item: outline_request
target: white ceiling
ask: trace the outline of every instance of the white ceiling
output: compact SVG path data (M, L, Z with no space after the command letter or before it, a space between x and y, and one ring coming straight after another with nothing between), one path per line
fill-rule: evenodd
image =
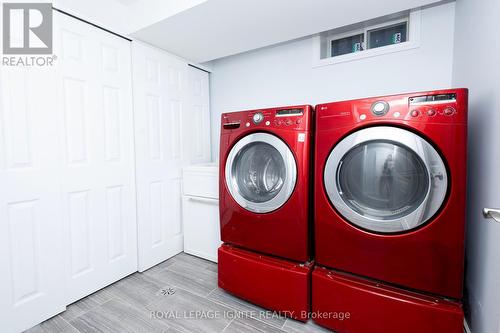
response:
M133 4L138 2L140 0L115 0L122 4L126 6L128 6L133 5Z
M439 2L439 0L208 0L198 5L152 24L133 33L132 36L195 62L204 62L321 32L386 15Z

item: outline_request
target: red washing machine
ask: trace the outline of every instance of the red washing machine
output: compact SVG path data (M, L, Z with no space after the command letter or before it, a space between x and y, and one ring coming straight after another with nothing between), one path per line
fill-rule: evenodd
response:
M319 318L318 322L340 332L362 332L373 331L370 321L360 321L371 304L381 311L391 309L391 320L385 321L385 326L376 332L401 332L395 322L407 320L406 332L424 331L430 321L447 318L440 315L452 306L454 317L442 332L459 332L462 328L462 310L459 301L462 297L464 261L464 244L466 189L467 89L454 89L364 99L317 105L316 110L315 188L315 259L317 264L334 270L317 269L313 275L313 311L319 311L346 306L354 313L351 321ZM415 298L414 291L434 296L434 303ZM445 303L440 298L446 298L458 301ZM347 305L350 296L358 301ZM406 306L395 306L398 302Z
M312 107L308 106L284 107L222 114L220 150L220 178L219 187L221 238L225 244L219 250L219 286L236 295L273 310L292 312L289 316L300 319L306 319L309 308L309 284L312 266L310 262L310 223L311 209L309 204L311 177L310 163L311 143Z

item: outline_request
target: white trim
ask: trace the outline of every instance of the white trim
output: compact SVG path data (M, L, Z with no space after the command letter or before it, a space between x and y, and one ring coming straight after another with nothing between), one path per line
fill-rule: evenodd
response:
M313 68L336 64L339 63L353 61L396 52L406 51L420 47L421 25L421 9L411 10L409 16L398 20L394 20L371 26L361 29L354 30L346 33L330 36L326 38L327 46L329 46L330 40L358 34L363 30L365 34L364 46L368 44L367 35L368 31L386 26L390 26L401 22L408 21L407 42L399 43L371 49L365 49L361 51L332 57L321 58L321 45L325 39L320 36L322 35L317 35L312 38L313 44ZM330 54L329 49L326 53Z
M464 332L467 333L472 333L472 332L468 323L466 319L464 319Z

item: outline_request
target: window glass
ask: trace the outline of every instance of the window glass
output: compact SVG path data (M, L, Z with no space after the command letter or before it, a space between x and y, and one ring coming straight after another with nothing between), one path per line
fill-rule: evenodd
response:
M332 57L355 52L361 51L363 48L364 34L360 34L351 36L339 39L331 40L331 55Z
M239 151L234 160L232 168L232 172L238 191L242 197L249 201L256 203L260 203L268 201L275 197L281 189L286 179L286 169L284 161L278 150L268 143L262 142L253 142L245 146Z
M376 48L388 45L396 44L408 41L407 40L407 22L403 22L398 24L368 31L368 48Z
M411 150L392 142L375 140L358 145L347 153L342 160L337 171L337 183L342 200L353 210L366 217L381 220L391 220L400 218L409 214L419 207L427 195L429 188L429 177L425 165L419 156Z

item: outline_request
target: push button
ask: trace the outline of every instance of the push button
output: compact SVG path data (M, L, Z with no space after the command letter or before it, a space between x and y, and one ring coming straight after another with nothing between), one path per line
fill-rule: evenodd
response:
M452 107L446 107L444 110L444 114L447 116L451 116L456 113L456 110Z
M427 111L427 115L432 117L433 116L437 115L436 114L436 111L434 109L430 109Z
M420 115L420 111L418 110L412 110L411 112L411 116L414 117L418 117Z

